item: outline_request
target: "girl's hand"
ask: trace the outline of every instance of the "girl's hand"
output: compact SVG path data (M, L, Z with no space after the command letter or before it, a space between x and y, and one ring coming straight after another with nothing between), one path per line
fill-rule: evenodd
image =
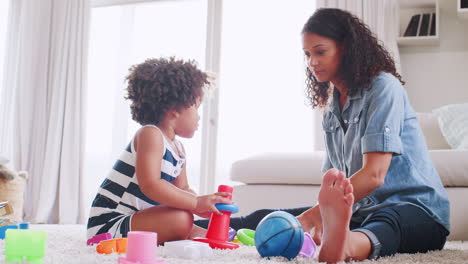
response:
M213 212L204 212L202 213L195 213L196 215L202 218L206 218L207 219L211 217L212 213Z
M221 213L215 206L215 204L220 203L230 204L233 202L229 199L224 197L231 195L230 193L222 192L218 192L216 193L208 195L198 196L197 197L197 202L196 207L193 212L193 213L202 217L207 215L207 213L209 213L213 212L218 214L222 214Z

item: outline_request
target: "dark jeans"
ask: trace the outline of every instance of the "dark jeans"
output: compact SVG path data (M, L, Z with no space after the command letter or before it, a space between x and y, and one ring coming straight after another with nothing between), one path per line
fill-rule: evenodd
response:
M351 222L349 227L353 231L360 231L367 235L371 241L372 245L372 252L370 258L380 257L392 255L396 253L424 253L431 250L441 250L444 246L449 232L443 226L432 219L425 211L418 207L407 204L403 204L384 208L376 211L370 215L361 223ZM370 231L370 234L365 231Z
M231 217L230 222L230 227L236 230L243 228L255 230L259 222L267 215L275 211L284 211L296 216L311 208L312 207L302 207L300 208L278 209L262 209L255 211L249 215L238 217ZM202 220L195 220L195 224L203 228L208 228L209 219L204 219Z
M387 207L376 211L367 217L362 223L354 222L349 223L352 231L362 232L368 236L372 245L372 251L369 257L370 259L378 257L393 255L396 253L416 253L442 249L445 244L449 232L441 225L433 220L427 213L418 207L411 205L395 205L397 206ZM255 230L259 222L269 213L280 210L288 212L295 216L299 215L311 207L301 207L303 208L281 209L264 209L258 210L246 216L238 217L231 217L230 226L237 230L243 228ZM207 228L209 221L208 219L196 220L195 224L203 228Z

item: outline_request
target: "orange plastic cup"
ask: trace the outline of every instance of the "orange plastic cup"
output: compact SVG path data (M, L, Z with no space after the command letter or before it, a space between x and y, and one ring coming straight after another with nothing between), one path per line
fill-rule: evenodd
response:
M119 254L126 253L127 249L127 238L115 238L117 239L104 240L99 243L96 248L96 251L101 254L110 254L115 252Z

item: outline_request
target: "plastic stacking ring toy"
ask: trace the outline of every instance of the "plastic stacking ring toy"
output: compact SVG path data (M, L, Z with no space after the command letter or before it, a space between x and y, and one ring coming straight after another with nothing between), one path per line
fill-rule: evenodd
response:
M215 204L215 206L218 210L223 211L227 211L233 213L237 213L239 210L238 206L234 204L230 204L218 203L219 204Z
M228 242L229 236L229 229L231 213L234 212L238 212L238 206L234 204L226 204L220 203L215 205L217 210L221 210L221 213L211 213L207 231L206 233L206 237L197 237L192 239L200 242L208 243L211 248L218 249L234 249L239 248L239 244ZM233 188L227 185L218 185L218 192L224 192L230 194L224 197L231 201Z
M236 237L237 232L236 230L230 227L229 228L228 236L228 240L230 243L233 239L234 241L235 235Z
M237 234L231 242L238 244L242 244L242 242L240 242L237 236Z
M250 246L255 246L255 242L254 239L255 235L255 231L250 229L239 229L237 232L237 237L242 244Z

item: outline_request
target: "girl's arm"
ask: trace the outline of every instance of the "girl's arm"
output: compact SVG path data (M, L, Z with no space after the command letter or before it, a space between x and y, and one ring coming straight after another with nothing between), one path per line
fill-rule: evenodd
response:
M195 195L197 195L196 192L191 189L188 182L186 169L187 167L187 158L184 165L184 166L179 176L174 180L173 184L179 188ZM185 149L182 144L179 145L181 145L184 156L186 157L186 154Z
M194 195L197 195L196 192L191 189L188 183L186 171L186 163L181 173L173 183L175 185L179 188L188 192ZM204 211L202 212L194 212L194 213L203 218L209 218L211 215L211 211Z
M164 143L162 134L157 128L149 127L143 127L137 134L135 139L136 159L135 173L139 183L141 191L148 197L153 200L171 207L181 208L182 209L193 210L196 208L197 200L195 195L183 190L160 178L161 170L161 160L163 159Z
M187 166L187 162L185 162L184 166L180 174L173 183L174 185L183 190L193 194L193 195L197 195L196 192L191 189L188 182L186 170Z
M173 182L173 184L179 188L188 192L194 195L198 195L195 191L190 188L187 177L187 169L186 171L187 165L187 158L186 161L180 175ZM194 213L203 218L209 218L211 215L211 211L204 211L202 212L194 212ZM185 153L186 153L184 148L182 144L181 143L182 150L185 157L186 157Z
M170 207L178 208L192 211L196 213L208 211L219 212L214 205L217 203L231 203L231 201L223 196L229 195L225 193L219 193L201 196L197 196L187 191L183 190L160 178L161 172L161 161L163 157L164 144L162 135L157 128L149 127L143 127L137 134L135 138L136 160L135 172L142 192L148 197L153 200Z
M210 211L220 213L215 206L216 203L231 203L231 201L223 196L230 195L226 193L217 193L208 195L198 196L187 191L183 190L161 178L161 161L163 157L164 145L163 137L161 133L157 128L151 127L144 127L139 131L135 137L136 162L135 171L141 191L150 199L171 207L189 210L195 213Z

